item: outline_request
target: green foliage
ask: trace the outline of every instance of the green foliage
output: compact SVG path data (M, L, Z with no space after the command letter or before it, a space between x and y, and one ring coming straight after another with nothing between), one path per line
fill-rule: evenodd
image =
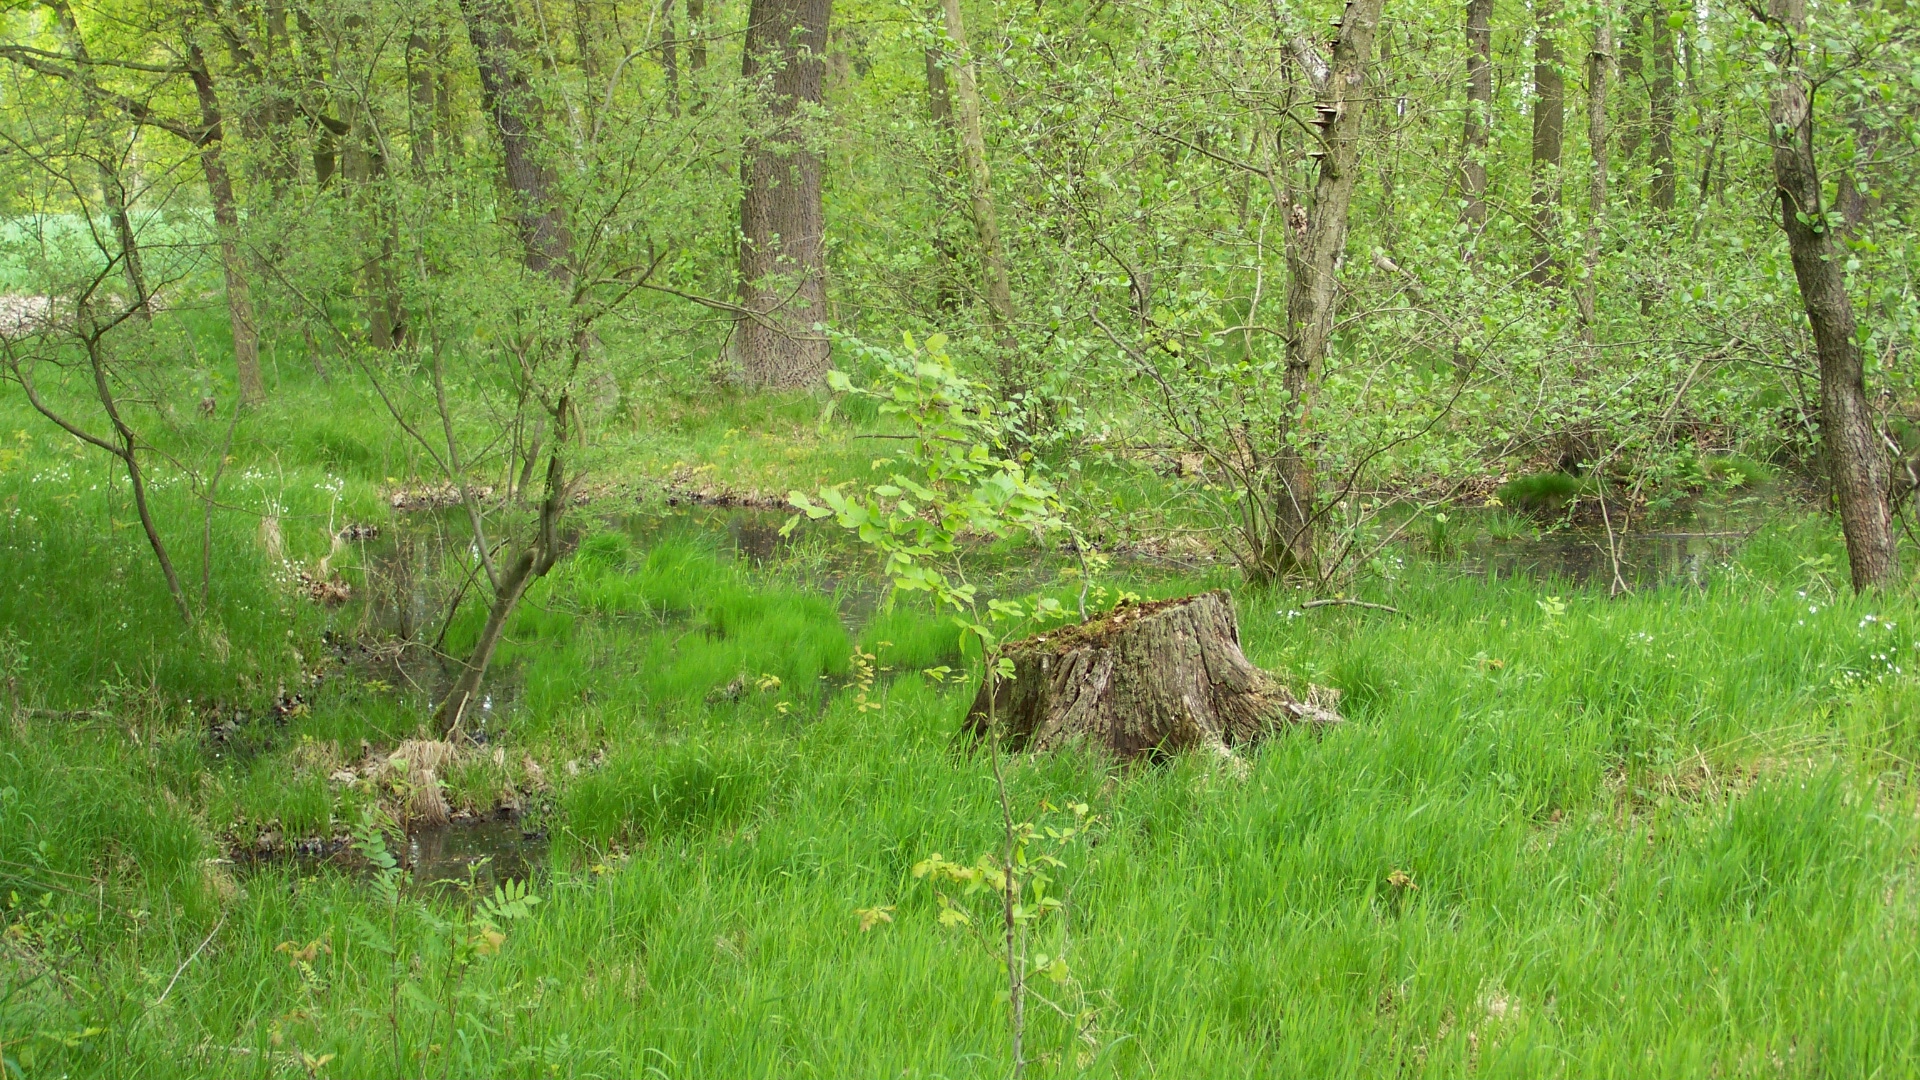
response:
M1022 531L1037 540L1064 527L1055 488L1033 475L1020 459L1004 455L1005 434L984 386L959 377L946 350L946 337L934 334L920 347L909 334L900 353L867 346L864 351L882 362L883 384L877 388L858 388L842 375L833 379L837 391L878 400L880 415L902 418L910 428L885 483L866 485L850 497L841 485L824 488L812 496L796 490L788 498L808 519L832 519L883 557L882 573L897 591L929 593L936 604L968 615L967 630L989 643L995 638L980 620L976 590L956 568L962 536L1000 538ZM783 532L790 533L802 516L794 515Z

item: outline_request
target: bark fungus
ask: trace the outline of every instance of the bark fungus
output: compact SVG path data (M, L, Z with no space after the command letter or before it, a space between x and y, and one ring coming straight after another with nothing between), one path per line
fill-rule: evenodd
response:
M1048 751L1077 742L1101 746L1123 760L1204 748L1224 757L1284 726L1338 722L1337 691L1309 686L1303 700L1242 655L1233 603L1226 592L1216 591L1178 599L1123 606L1104 618L1007 645L1001 652L1014 663L1014 679L989 679L981 688L965 722L964 732L977 740L998 728L1013 751Z

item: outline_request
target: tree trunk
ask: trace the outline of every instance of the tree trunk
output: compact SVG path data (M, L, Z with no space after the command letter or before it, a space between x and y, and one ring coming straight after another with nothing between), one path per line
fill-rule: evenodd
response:
M391 266L394 244L394 224L386 213L379 188L386 171L385 160L372 140L371 120L362 104L352 105L352 119L341 158L345 198L353 209L354 231L359 253L361 299L368 327L368 343L375 349L388 352L398 346L404 333L404 315L397 282Z
M137 317L151 322L152 311L138 242L127 210L126 191L120 172L120 158L109 139L103 138L100 150L99 169L102 195L121 255L121 269L126 280ZM86 115L89 122L98 123L101 118L97 97L99 90L92 73L92 59L70 6L62 0L53 0L49 4L86 87Z
M1633 7L1625 45L1621 48L1618 62L1622 87L1633 92L1622 100L1626 115L1619 127L1623 163L1631 168L1646 133L1645 117L1640 112L1636 87L1644 83L1644 57L1648 8L1642 0L1629 0ZM1625 193L1630 203L1636 200L1636 193L1630 190Z
M943 313L951 312L959 306L959 296L955 285L959 275L959 257L946 230L951 207L950 188L955 141L952 101L941 50L929 47L924 53L930 113L936 137L932 189L935 215L932 243L937 257L934 308Z
M1555 32L1555 0L1535 0L1535 56L1534 77L1536 98L1532 119L1532 180L1530 200L1533 212L1534 255L1529 277L1538 285L1554 284L1558 278L1555 251L1559 222L1560 180L1565 124L1565 84Z
M830 343L815 326L826 321L821 155L809 145L804 116L821 102L831 0L752 0L743 58L743 76L750 84L764 80L764 105L775 127L747 150L742 168L740 272L743 306L750 312L735 323L735 345L743 379L751 387L773 389L812 387L821 383L830 367Z
M1007 398L1017 391L1011 332L1013 312L1008 271L1001 240L984 142L981 103L975 68L958 0L942 0L946 31L958 62L953 67L959 136L992 333L1001 351L1001 394Z
M1124 760L1161 756L1198 749L1229 757L1233 748L1251 745L1274 731L1303 722L1326 723L1341 720L1331 707L1338 694L1310 687L1304 701L1246 659L1241 650L1231 597L1221 591L1121 608L1099 621L1073 625L1004 647L1001 653L1015 665L1012 680L988 673L964 722L963 733L974 739L999 735L1014 752L1045 752L1081 745L1096 746Z
M1588 137L1591 160L1589 188L1589 215L1581 284L1575 293L1583 340L1592 345L1596 336L1598 283L1597 270L1601 252L1608 195L1609 172L1607 107L1611 84L1614 47L1611 0L1604 0L1597 9L1592 50L1588 58Z
M540 116L538 103L524 75L510 0L463 0L463 10L477 58L484 100L500 134L504 176L517 202L523 265L571 291L573 279L571 236L555 196L555 181L550 167L535 156L534 139ZM546 483L533 538L518 550L497 577L488 565L495 595L479 639L435 713L436 724L443 737L458 735L510 619L530 586L550 570L560 556L559 525L569 501L566 452L571 443L569 423L574 414L570 388L587 355L589 331L576 305L569 314L573 321L568 372L545 415L554 432L547 452ZM454 439L452 417L436 373L436 394L448 441L447 454L451 472L460 474ZM464 474L449 477L461 485L483 563L490 549L476 505L464 484Z
M679 85L679 44L673 10L674 0L662 0L660 14L662 26L661 61L666 92L668 112L671 117L678 117L680 92Z
M137 315L141 320L150 321L152 316L152 304L137 238L127 208L125 190L117 165L111 164L103 157L101 176L104 199L120 250L123 271Z
M478 65L484 106L493 117L500 139L505 178L517 202L516 219L525 263L532 271L563 280L568 276L571 239L562 211L552 197L555 180L550 166L540 159L533 130L539 107L524 70L511 0L460 0Z
M1856 340L1855 323L1841 258L1832 237L1814 152L1812 98L1799 68L1806 25L1806 0L1770 0L1770 15L1791 37L1789 43L1771 50L1769 58L1778 71L1770 102L1774 173L1779 194L1782 223L1818 356L1821 393L1820 424L1829 474L1846 541L1854 589L1864 590L1893 584L1898 574L1898 554L1887 495L1887 467L1874 426L1864 384L1863 360Z
M195 89L202 120L200 157L219 236L240 399L248 408L264 403L265 393L258 352L258 336L247 268L239 245L237 205L230 175L222 158L222 118L208 66L200 48L196 44L189 49L189 74Z
M495 595L480 636L436 712L436 727L443 738L450 738L460 732L510 618L534 579L535 560L533 551L528 549L519 556L495 585Z
M92 434L52 407L39 393L32 372L33 359L25 360L10 353L5 357L32 408L51 422L83 442L103 450L120 460L127 472L136 511L171 596L184 623L191 626L194 616L151 511L144 473L138 461L140 440L122 418L110 380L99 328L83 302L75 328L88 359L96 397L114 430L110 438Z
M690 77L697 82L700 73L707 65L706 23L705 0L687 0L686 7L688 23L688 68Z
M1304 218L1288 246L1289 271L1284 388L1289 398L1274 467L1272 522L1258 566L1268 577L1315 572L1315 524L1319 516L1317 480L1308 454L1313 393L1326 354L1335 308L1337 273L1347 235L1349 202L1359 177L1359 141L1367 95L1367 72L1373 37L1384 0L1348 0L1325 77L1318 85L1315 105L1317 145L1308 153L1320 161L1310 207L1289 209L1289 218Z
M1489 144L1492 95L1492 74L1490 58L1492 0L1469 0L1467 8L1466 38L1468 49L1467 72L1467 107L1463 139L1462 188L1465 199L1461 220L1470 226L1469 251L1487 216L1485 197L1487 183L1486 156Z
M1676 85L1675 32L1660 9L1656 7L1649 21L1652 37L1653 78L1650 87L1649 107L1650 125L1650 155L1654 169L1650 186L1650 202L1655 210L1665 215L1675 208L1678 176L1673 149Z
M573 30L579 66L582 74L589 80L597 79L599 68L596 46L596 22L587 0L573 0Z
M94 329L87 332L86 346L97 397L115 432L119 443L117 452L127 472L137 514L178 612L186 624L193 624L193 613L151 511L144 473L138 461L139 439L121 417L109 380L98 330Z
M435 79L438 52L425 35L416 32L409 35L405 50L409 108L408 125L410 160L415 178L424 177L429 170L435 151L435 114L436 108Z

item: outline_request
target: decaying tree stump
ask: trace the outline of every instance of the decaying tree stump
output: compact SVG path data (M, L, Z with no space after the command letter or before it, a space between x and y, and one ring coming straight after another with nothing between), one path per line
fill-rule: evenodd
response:
M1222 590L1184 598L1125 606L1097 621L1074 625L1005 646L1001 652L1014 662L1014 678L984 682L966 719L964 732L977 739L998 728L1014 751L1044 751L1080 742L1101 746L1123 759L1202 748L1223 755L1292 724L1338 722L1337 691L1309 686L1304 701L1242 655L1231 597Z

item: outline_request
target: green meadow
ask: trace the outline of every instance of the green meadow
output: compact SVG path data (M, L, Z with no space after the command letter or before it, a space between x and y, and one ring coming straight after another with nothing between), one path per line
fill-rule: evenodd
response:
M575 549L514 615L473 745L441 769L454 827L505 812L541 843L524 888L487 869L463 884L408 875L392 781L367 769L423 730L434 681L479 631L478 604L445 613L463 572L454 512L392 508L418 466L382 426L352 427L354 385L288 377L273 405L234 424L222 513L202 527L196 501L161 470L154 499L176 523L182 574L211 598L208 617L183 631L133 521L123 478L12 412L0 479L0 1049L9 1076L973 1077L1005 1075L1010 1059L1005 973L912 869L935 852L965 863L1003 838L993 756L955 741L978 670L952 621L904 598L885 605L871 559L821 528L778 539L779 512L667 505L685 461L719 462L701 482L744 491L814 481L864 459L858 418L820 418L817 402L675 402L600 446L616 484L576 517ZM1032 1076L1902 1076L1919 1056L1920 613L1908 599L1853 595L1835 526L1781 500L1752 535L1700 572L1610 598L1603 582L1525 576L1489 579L1415 541L1360 580L1356 597L1395 608L1306 607L1292 591L1248 589L1225 565L1118 558L1093 600L1232 589L1249 658L1286 679L1339 688L1344 724L1275 735L1233 769L1193 756L1123 767L1093 753L1007 758L1004 785L1015 816L1044 824L1082 803L1091 824L1055 872L1067 906L1036 930L1035 947L1066 959L1027 1001L1026 1070ZM1008 543L977 552L980 580L1073 601L1061 553ZM344 604L314 603L288 575L325 557L354 591ZM1505 513L1453 522L1456 543L1528 529ZM1171 480L1115 474L1109 489L1145 503ZM180 421L181 446L225 432L222 417ZM351 522L378 529L336 551L328 539Z

